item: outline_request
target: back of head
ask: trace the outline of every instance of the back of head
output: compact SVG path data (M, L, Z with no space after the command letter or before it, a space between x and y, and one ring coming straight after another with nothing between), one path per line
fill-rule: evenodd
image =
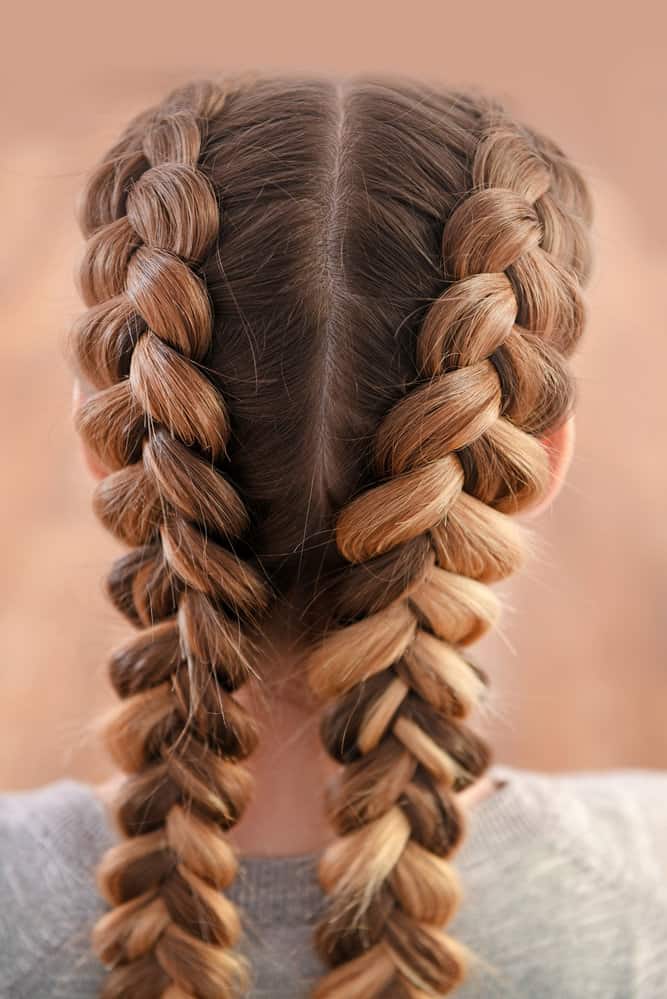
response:
M521 125L491 100L402 80L283 80L188 85L137 118L91 176L81 211L88 240L81 285L88 309L73 333L77 363L92 392L79 414L79 430L111 473L96 488L95 506L103 521L131 550L111 571L110 596L139 631L111 660L111 678L122 702L109 730L110 749L127 775L116 812L125 839L103 859L99 883L112 908L96 927L95 947L108 967L104 995L234 997L247 986L247 970L236 949L240 919L225 894L237 862L225 834L240 816L252 790L245 761L257 742L256 723L234 694L255 671L263 635L281 621L303 636L311 688L323 704L322 739L343 768L326 806L338 839L321 860L320 875L330 903L316 943L330 969L315 994L340 999L444 995L464 976L464 951L442 931L457 904L458 886L449 861L464 833L455 794L484 773L490 753L465 720L484 693L485 677L465 651L496 619L496 599L488 586L519 566L522 544L511 515L541 498L549 474L543 437L567 419L573 400L568 360L583 328L581 289L589 270L590 199L579 173L553 142Z

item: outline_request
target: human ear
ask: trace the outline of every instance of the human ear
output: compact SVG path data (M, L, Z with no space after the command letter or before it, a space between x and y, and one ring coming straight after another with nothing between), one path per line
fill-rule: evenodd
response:
M537 516L550 506L560 491L566 478L573 456L575 437L575 424L574 417L572 416L556 429L548 433L541 438L547 452L549 462L550 478L549 487L538 503L527 511L526 516L531 518Z
M545 435L541 439L547 451L550 471L550 484L542 499L524 515L530 517L537 516L550 506L560 491L570 466L574 449L575 435L575 426L574 417L570 416L561 426ZM105 478L110 472L102 463L82 439L81 446L84 461L92 476L98 480ZM72 402L74 414L90 394L81 380L77 377L74 381Z
M109 469L101 463L99 459L83 440L80 437L80 444L81 450L85 464L92 476L98 481L104 479L109 473ZM89 393L80 378L75 378L73 386L72 401L72 412L75 414L88 397Z

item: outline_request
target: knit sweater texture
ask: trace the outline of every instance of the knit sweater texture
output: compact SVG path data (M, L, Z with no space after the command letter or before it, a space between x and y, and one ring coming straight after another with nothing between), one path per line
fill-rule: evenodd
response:
M466 982L455 995L464 999L667 999L667 773L644 770L548 775L497 766L490 772L504 786L474 807L468 819L468 835L454 862L465 890L463 902L448 930L470 950L472 958ZM0 996L9 999L90 999L98 995L105 971L88 945L91 927L107 907L95 889L94 869L104 850L118 838L105 808L89 785L65 778L37 789L0 794ZM242 946L250 961L255 979L249 999L304 999L323 969L312 947L312 930L324 903L316 875L317 855L284 858L244 857L230 894L242 912L245 931Z

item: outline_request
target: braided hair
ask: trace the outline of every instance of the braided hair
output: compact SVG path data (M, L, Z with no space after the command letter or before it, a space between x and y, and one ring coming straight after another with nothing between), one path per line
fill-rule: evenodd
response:
M491 110L482 119L471 168L471 185L445 223L442 236L442 265L447 288L429 307L415 344L417 379L380 422L374 442L374 483L352 498L337 517L336 538L339 550L354 567L341 589L337 612L344 625L325 637L310 660L311 682L328 706L322 724L324 744L345 769L327 804L338 839L321 860L321 879L332 900L318 933L319 949L332 968L316 992L318 999L382 996L408 999L449 993L462 979L466 952L441 931L458 907L460 888L450 860L462 840L463 820L454 795L480 777L489 765L489 749L464 721L485 692L485 678L464 651L496 621L499 602L487 585L511 574L522 560L519 530L506 514L524 509L543 494L548 484L548 454L538 438L569 415L572 383L564 363L579 338L584 318L579 282L587 261L579 226L563 221L563 181L528 137ZM405 586L399 592L385 583L391 560L403 562Z
M275 616L295 617L308 641L307 675L321 704L323 744L341 767L325 801L336 839L320 860L320 877L328 902L315 939L327 971L313 989L318 999L415 999L452 992L465 975L466 950L444 931L462 894L451 861L466 831L455 794L479 778L491 762L488 746L470 727L469 715L484 697L488 680L467 650L498 618L498 599L488 585L511 574L522 562L521 536L512 515L540 499L548 483L548 454L542 439L568 417L574 400L569 360L584 327L582 289L590 269L591 200L579 172L552 141L520 124L494 101L403 80L261 80L187 85L135 119L89 179L80 216L88 242L80 278L87 310L75 327L73 343L78 370L94 390L78 414L79 432L111 473L97 487L93 505L104 524L131 549L111 571L108 588L114 604L138 630L110 659L111 681L122 702L107 729L110 752L126 776L114 808L123 839L106 854L99 868L99 885L110 907L95 927L93 944L107 968L104 997L233 997L248 989L248 968L239 948L240 918L226 895L238 863L227 836L252 794L246 760L257 744L256 724L234 693L260 670L261 633Z
M132 133L130 148L112 152L92 178L84 202L83 226L90 239L82 269L82 291L91 309L77 330L77 346L83 372L99 391L80 410L78 422L83 437L112 471L95 490L94 506L103 523L134 550L116 565L109 585L115 603L142 631L113 655L110 679L123 702L107 731L112 756L128 777L116 809L124 841L107 852L98 875L102 891L113 908L95 927L95 950L110 968L104 996L234 996L247 982L242 960L233 949L241 931L237 913L222 892L234 877L237 862L223 834L239 817L249 795L249 775L241 762L256 745L255 724L233 696L253 667L239 627L264 608L268 591L260 574L233 554L219 539L241 537L248 515L234 484L216 467L226 450L230 427L226 403L201 369L213 335L213 315L200 265L218 237L219 209L213 187L198 166L208 118L222 107L223 95L214 86L187 88Z

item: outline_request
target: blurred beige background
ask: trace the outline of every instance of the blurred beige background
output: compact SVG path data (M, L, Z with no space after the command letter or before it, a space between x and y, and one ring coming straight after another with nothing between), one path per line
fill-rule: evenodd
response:
M538 524L537 557L507 592L508 607L500 633L477 648L493 679L495 694L490 719L500 760L550 769L622 766L667 766L667 582L667 482L665 438L667 343L664 302L666 253L664 20L659 4L635 3L622 21L603 2L546 4L509 2L500 5L413 4L399 17L388 3L229 5L194 2L171 13L164 4L57 4L15 12L3 38L0 174L0 317L2 328L0 439L3 466L0 598L0 787L25 787L66 774L93 779L107 771L90 723L111 699L105 676L105 654L125 629L105 600L101 583L115 550L89 511L89 489L69 419L70 380L64 357L64 336L79 306L72 281L79 248L73 205L85 173L128 116L178 81L212 71L398 72L482 87L504 97L519 114L553 135L586 170L597 201L597 268L590 292L591 321L578 366L580 395L578 449L569 483L556 506Z

